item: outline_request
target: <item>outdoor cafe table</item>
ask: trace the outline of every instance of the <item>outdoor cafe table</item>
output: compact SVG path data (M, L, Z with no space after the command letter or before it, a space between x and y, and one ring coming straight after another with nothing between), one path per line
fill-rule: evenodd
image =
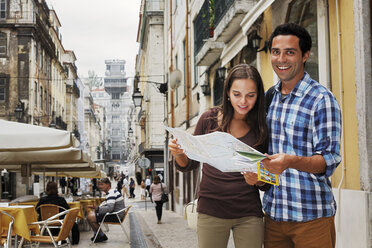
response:
M18 205L14 206L0 207L0 211L5 211L7 212L15 218L14 222L13 227L15 234L24 238L27 240L30 240L30 231L32 231L36 234L40 234L39 226L37 225L33 225L29 226L28 224L32 223L37 221L37 215L33 205ZM1 218L1 223L2 227L7 229L9 224L9 218L2 215Z
M84 218L84 214L82 206L80 203L81 202L75 201L77 202L68 202L68 206L69 204L70 209L78 207L76 208L79 208L79 211L77 216L79 219L83 219Z
M20 205L33 205L34 207L35 208L38 202L39 201L30 201L28 202L24 202L10 203L9 205L13 206Z
M83 199L79 200L79 201L82 206L82 207L86 214L87 214L91 211L92 207L95 203L95 201L91 199Z

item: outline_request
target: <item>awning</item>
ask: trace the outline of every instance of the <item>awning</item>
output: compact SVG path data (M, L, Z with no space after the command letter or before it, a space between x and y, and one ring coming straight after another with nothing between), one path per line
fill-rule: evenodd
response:
M61 149L65 148L72 147L74 142L71 132L67 131L27 124L15 122L10 121L0 120L0 151L29 151L42 150Z
M227 45L224 48L221 54L221 66L224 66L236 56L248 43L247 38L247 33L253 24L257 19L275 0L260 0L245 16L240 24L241 29Z

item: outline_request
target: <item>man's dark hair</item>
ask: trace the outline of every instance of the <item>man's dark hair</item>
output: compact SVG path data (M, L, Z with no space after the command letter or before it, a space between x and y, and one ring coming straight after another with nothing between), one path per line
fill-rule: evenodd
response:
M110 182L109 178L104 178L100 179L99 183L109 184L111 187L111 180Z
M286 23L278 26L275 29L271 35L269 39L269 44L268 44L270 52L271 52L272 44L273 39L277 36L282 35L293 35L299 38L299 45L302 52L302 56L308 51L310 51L312 44L312 40L310 35L306 29L297 24L293 23Z
M56 182L52 181L51 181L47 183L46 189L46 193L48 196L53 195L58 195L58 187Z

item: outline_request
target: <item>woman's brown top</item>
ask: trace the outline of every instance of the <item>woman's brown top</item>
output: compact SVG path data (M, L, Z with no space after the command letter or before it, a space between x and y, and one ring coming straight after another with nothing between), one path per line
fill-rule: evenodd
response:
M198 194L198 212L212 216L225 219L231 219L249 216L263 217L262 207L259 195L259 191L257 187L248 185L240 172L223 172L204 162L202 172L202 177ZM217 119L218 109L212 109L204 113L203 113L198 122L195 129L194 135L200 135L210 133L217 128ZM253 131L247 132L249 133L238 139L248 145L252 146L256 143L257 139ZM190 160L186 167L181 167L176 163L177 169L183 172L186 172L198 168L200 163L198 161ZM268 186L263 186L263 189L267 189Z

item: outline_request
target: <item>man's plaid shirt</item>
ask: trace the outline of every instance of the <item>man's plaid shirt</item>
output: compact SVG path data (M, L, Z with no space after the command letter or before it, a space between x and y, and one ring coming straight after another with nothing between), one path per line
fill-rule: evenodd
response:
M340 150L341 126L341 112L338 104L332 93L325 87L310 78L309 74L306 73L290 94L282 97L280 92L281 82L276 85L273 98L268 112L267 121L269 132L269 154L282 153L307 157L318 154L322 155L326 163L326 171L322 174L313 174L288 168L280 176L280 185L271 187L265 194L263 200L263 206L266 214L276 221L289 221L304 222L323 217L334 216L336 211L336 203L333 196L331 184L329 178L341 161Z

